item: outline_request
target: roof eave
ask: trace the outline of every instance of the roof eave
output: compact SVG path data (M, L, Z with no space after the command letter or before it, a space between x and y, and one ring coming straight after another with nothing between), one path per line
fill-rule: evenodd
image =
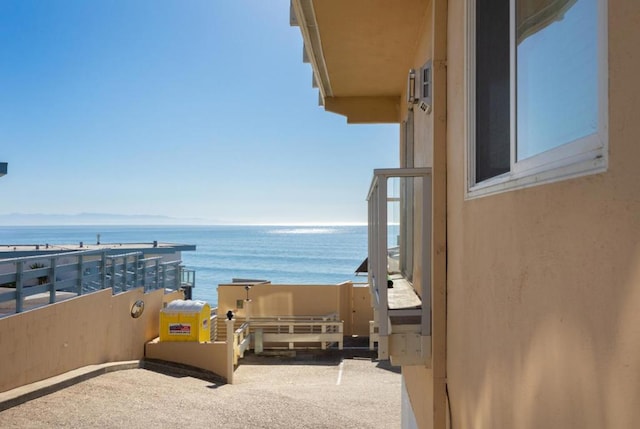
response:
M303 61L308 61L311 65L313 73L313 81L317 86L320 92L320 104L324 105L325 98L332 96L331 86L328 72L322 51L321 37L319 33L311 0L291 0L290 17L290 25L299 27L303 38Z

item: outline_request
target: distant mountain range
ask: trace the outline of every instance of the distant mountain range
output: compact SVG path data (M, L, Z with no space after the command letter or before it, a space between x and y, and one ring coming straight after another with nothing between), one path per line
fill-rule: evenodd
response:
M0 214L0 225L9 226L61 225L181 225L204 224L210 224L213 222L197 218L179 218L167 216L142 214L130 215L103 213L54 214L30 213L11 213L9 214Z

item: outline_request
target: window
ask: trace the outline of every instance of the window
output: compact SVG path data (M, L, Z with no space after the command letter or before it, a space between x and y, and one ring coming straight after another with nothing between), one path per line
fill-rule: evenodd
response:
M431 65L432 63L430 59L426 64L422 66L421 71L421 94L420 99L428 104L431 104Z
M606 0L470 0L470 10L469 107L468 196L473 197L605 170L607 166L607 127Z

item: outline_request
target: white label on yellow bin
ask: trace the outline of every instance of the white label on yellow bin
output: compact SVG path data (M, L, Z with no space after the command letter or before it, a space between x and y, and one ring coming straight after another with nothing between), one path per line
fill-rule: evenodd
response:
M169 335L187 335L187 336L191 334L191 326L190 324L178 323L171 323L173 324L169 324Z

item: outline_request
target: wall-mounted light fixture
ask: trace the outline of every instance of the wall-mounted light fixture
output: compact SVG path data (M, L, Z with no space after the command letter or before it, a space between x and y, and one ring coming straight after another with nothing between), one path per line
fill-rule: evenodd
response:
M251 300L249 296L249 292L251 288L251 286L247 285L244 286L246 293L246 302L250 302Z
M415 94L416 88L416 74L414 69L410 69L409 71L407 85L407 102L409 110L413 110L413 105L417 103L418 99Z
M142 300L138 300L132 305L131 310L131 317L135 319L139 318L143 313L144 309L144 301Z

